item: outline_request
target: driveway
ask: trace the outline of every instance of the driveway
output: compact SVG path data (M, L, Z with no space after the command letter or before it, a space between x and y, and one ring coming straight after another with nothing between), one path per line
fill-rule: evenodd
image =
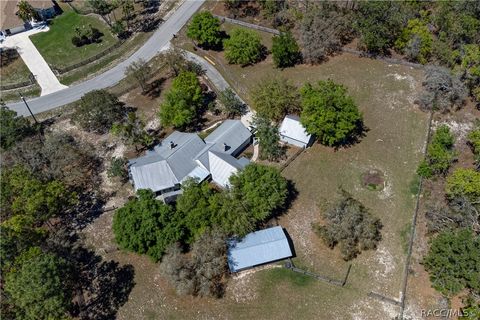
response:
M174 34L178 33L191 17L201 6L205 0L198 0L194 1L188 0L181 4L178 8L157 30L142 47L131 56L111 69L98 76L68 88L35 98L28 101L30 107L35 114L51 110L78 100L85 94L93 90L106 88L114 85L125 77L125 69L133 62L141 58L148 61L154 57L160 50L168 45ZM22 102L6 104L10 109L15 110L19 115L29 116L28 112Z
M35 76L36 80L41 88L41 97L66 88L68 87L61 84L39 52L31 41L29 36L41 32L45 32L49 30L48 26L42 25L27 31L7 37L0 46L3 47L16 48L22 59L33 75Z

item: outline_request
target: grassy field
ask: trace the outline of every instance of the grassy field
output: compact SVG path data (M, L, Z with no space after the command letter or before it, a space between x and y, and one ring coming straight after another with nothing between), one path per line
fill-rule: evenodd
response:
M30 72L28 68L23 61L19 55L15 60L11 62L7 65L0 68L0 81L1 85L15 84L29 80L29 76Z
M108 48L118 41L116 37L112 34L106 24L97 18L89 16L85 16L77 14L72 10L64 6L64 13L52 20L50 27L50 31L36 34L30 37L32 41L44 58L48 63L57 67L65 67L79 62L89 58L99 53ZM95 43L79 47L75 47L71 41L72 37L76 34L75 28L84 26L88 28L89 25L99 30L103 35L100 43Z

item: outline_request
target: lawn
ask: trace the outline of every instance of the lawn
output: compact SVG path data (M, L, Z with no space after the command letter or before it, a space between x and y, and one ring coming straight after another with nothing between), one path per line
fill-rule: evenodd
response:
M0 81L1 85L6 85L20 83L29 80L29 76L30 72L28 68L23 61L20 56L16 56L9 62L4 64L5 66L0 67Z
M50 31L36 34L30 37L32 41L44 58L49 64L60 68L75 64L91 57L114 45L118 40L110 31L108 27L104 22L97 18L90 16L79 15L72 10L64 6L64 13L52 20L50 24ZM103 35L100 43L95 43L77 47L73 45L71 39L76 33L75 28L84 26L87 27L90 25L100 31Z

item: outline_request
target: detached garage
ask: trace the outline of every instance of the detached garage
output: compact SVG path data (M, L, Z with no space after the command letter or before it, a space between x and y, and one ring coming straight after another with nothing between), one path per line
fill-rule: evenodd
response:
M237 272L256 266L292 257L292 251L288 240L282 227L278 226L247 234L242 240L230 240L228 244L228 264L231 272Z
M313 142L313 136L307 133L305 129L302 125L298 116L294 115L287 115L284 119L280 127L279 132L280 136L280 140L286 143L302 148L306 148L310 146Z

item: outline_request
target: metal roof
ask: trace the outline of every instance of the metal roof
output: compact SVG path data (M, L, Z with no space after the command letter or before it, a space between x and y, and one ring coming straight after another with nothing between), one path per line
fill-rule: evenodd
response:
M287 115L284 119L280 127L279 132L282 135L296 140L303 143L308 144L311 138L311 135L307 133L305 129L301 123L299 117L295 115Z
M212 143L213 145L210 150L225 153L231 154L235 151L247 140L251 138L251 133L243 124L240 120L226 120L208 136L204 139L208 143Z
M247 234L244 238L239 241L233 239L228 242L228 264L231 271L235 272L258 265L267 263L291 257L292 253L288 240L281 226L277 226Z
M230 155L218 152L212 151L208 152L210 167L210 171L212 176L212 180L219 185L223 187L229 186L229 179L231 175L235 174L238 170L243 169L243 166L239 163L237 159Z
M158 191L173 187L179 183L173 172L168 164L166 160L162 160L158 161L158 157L156 161L148 163L144 163L140 165L135 164L130 166L130 173L134 182L134 186L136 191L140 189L150 189L155 192Z

